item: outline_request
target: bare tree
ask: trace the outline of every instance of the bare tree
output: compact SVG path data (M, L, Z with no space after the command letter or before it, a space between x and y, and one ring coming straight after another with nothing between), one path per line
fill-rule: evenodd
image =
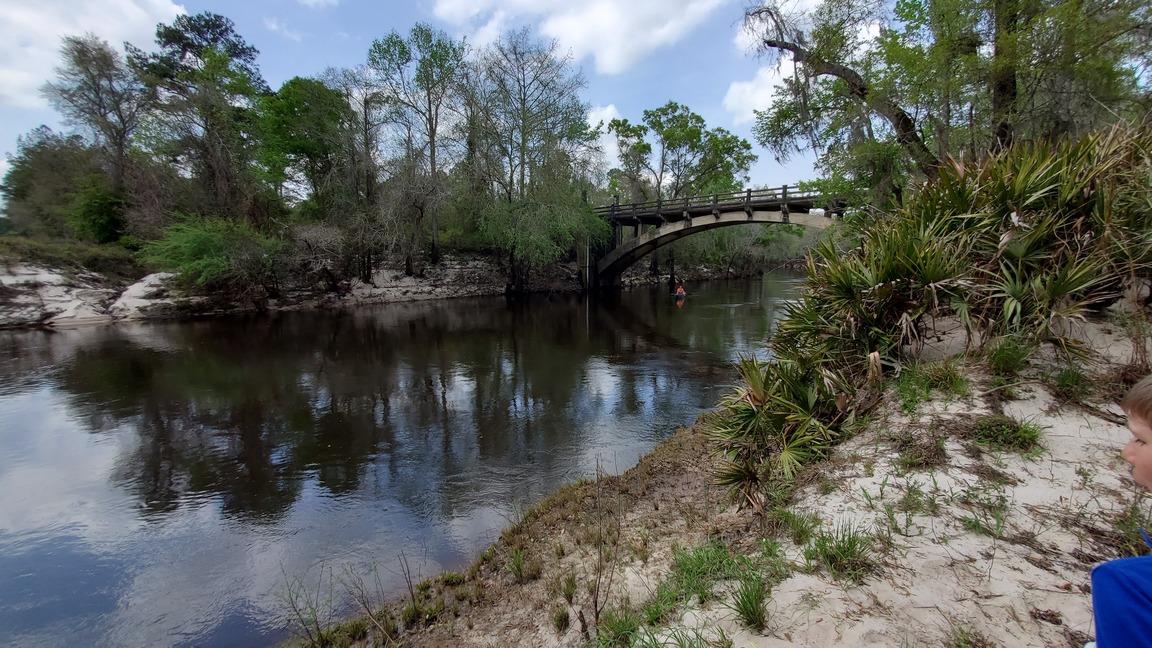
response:
M102 39L90 33L83 36L64 36L60 51L62 62L56 69L56 80L45 83L41 92L65 118L68 124L88 130L108 157L112 189L118 193L123 187L132 135L153 103L154 94L145 87L126 65L124 58Z

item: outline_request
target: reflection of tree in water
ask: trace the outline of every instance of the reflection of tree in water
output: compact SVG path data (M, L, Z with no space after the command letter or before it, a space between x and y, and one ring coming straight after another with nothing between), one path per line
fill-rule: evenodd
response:
M143 510L161 515L180 507L187 498L219 497L226 513L251 519L276 519L292 507L307 480L336 495L369 489L414 508L451 516L508 493L482 475L497 473L568 475L599 439L580 422L650 416L655 407L693 402L699 384L669 375L685 373L683 339L694 335L723 336L758 334L767 324L715 319L706 333L692 328L691 320L666 311L663 301L597 305L579 298L506 304L495 300L393 305L344 313L302 313L151 326L123 338L112 327L95 336L60 368L59 385L71 395L72 410L94 433L132 427L139 442L119 460L115 478L137 495ZM591 393L589 387L607 370L613 385L611 393ZM621 338L644 336L656 342L645 349L623 348ZM545 490L556 484L536 484L533 488Z

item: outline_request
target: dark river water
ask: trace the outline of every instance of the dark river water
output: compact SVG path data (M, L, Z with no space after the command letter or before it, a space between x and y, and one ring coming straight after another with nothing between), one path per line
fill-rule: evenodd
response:
M629 291L596 299L565 297L510 304L499 298L384 305L343 312L307 312L171 323L131 324L68 330L0 332L0 646L271 646L289 636L285 598L290 582L316 582L319 574L378 574L383 590L395 594L403 587L397 560L402 552L418 578L465 566L526 508L562 484L603 471L622 473L654 445L713 405L734 383L733 361L742 353L764 354L766 336L800 280L772 274L762 280L689 284L689 296L680 306L661 288ZM338 585L332 599L338 609L347 604Z

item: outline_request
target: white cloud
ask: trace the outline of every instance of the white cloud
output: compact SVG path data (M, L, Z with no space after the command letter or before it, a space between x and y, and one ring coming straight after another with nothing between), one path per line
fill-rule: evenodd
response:
M574 3L569 0L435 0L434 12L437 17L458 27L475 32L474 42L491 42L494 30L514 21L529 21L539 24L539 31L544 36L557 39L564 50L570 50L578 60L586 56L593 58L597 72L605 74L622 73L652 51L677 42L721 6L734 4L734 0L592 0Z
M39 88L53 76L53 68L59 64L59 49L62 37L90 32L108 41L117 49L125 40L146 49L154 42L156 24L170 21L185 12L184 7L169 0L53 0L46 2L30 2L26 0L0 0L0 54L0 106L32 109L45 107L46 103L39 94Z
M587 118L589 125L594 127L603 122L598 144L603 152L609 167L613 167L619 164L619 148L615 136L606 133L607 125L612 119L620 118L621 114L613 103L606 106L598 106L590 109Z
M733 123L738 125L752 122L754 118L754 110L762 110L768 108L777 94L777 86L784 77L793 75L794 63L789 59L783 59L778 65L761 67L754 78L748 81L739 81L731 83L723 101L723 106L732 116Z
M266 18L264 18L264 26L270 31L281 34L284 37L297 42L301 41L302 37L301 33L291 29L285 24L275 18Z
M338 5L340 0L297 0L302 5L314 8L319 8Z

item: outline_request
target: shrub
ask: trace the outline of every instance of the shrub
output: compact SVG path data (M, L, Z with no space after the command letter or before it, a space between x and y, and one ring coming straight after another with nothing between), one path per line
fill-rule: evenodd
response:
M275 294L277 262L283 247L279 241L263 235L243 222L205 218L187 220L171 226L166 230L162 239L146 244L141 253L145 262L176 273L179 279L188 285L211 291L246 293L255 288L262 287Z

